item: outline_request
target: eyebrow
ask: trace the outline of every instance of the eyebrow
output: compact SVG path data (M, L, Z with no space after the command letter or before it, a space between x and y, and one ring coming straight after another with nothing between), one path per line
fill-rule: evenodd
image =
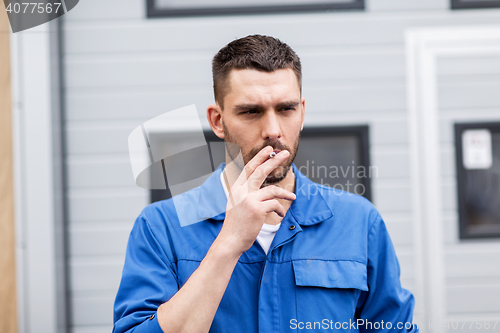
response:
M234 107L234 110L238 112L241 111L255 110L259 111L263 111L265 109L261 106L263 105L255 104L246 104L242 103L244 104L239 104ZM301 102L293 101L285 101L287 102L283 102L276 104L275 108L278 109L282 109L288 107L294 107L298 106Z

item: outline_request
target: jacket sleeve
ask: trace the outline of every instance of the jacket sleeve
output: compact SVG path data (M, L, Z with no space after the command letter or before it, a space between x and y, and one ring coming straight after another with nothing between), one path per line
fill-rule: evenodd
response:
M418 332L417 326L412 324L414 305L414 297L409 291L401 287L400 278L400 266L392 243L384 222L378 213L368 233L368 244L367 248L368 252L367 274L368 292L363 291L359 298L356 312L358 321L358 328L360 332Z
M126 256L121 281L114 304L114 322L113 333L120 333L129 332L140 333L144 332L157 333L163 333L158 323L156 313L158 307L163 303L169 300L178 290L178 284L175 272L175 268L166 254L164 249L153 232L157 228L153 228L142 214L136 221L130 235L127 247Z

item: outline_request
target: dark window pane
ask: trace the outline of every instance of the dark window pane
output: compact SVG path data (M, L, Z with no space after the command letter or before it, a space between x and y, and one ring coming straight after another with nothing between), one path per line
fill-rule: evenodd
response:
M363 184L363 177L366 173L361 172L365 168L361 164L361 155L359 150L360 138L355 135L338 136L330 135L331 136L307 137L301 140L298 153L295 160L295 164L301 172L313 181L320 184L357 194L364 195L366 190Z
M457 177L459 196L460 234L460 238L496 237L500 236L500 123L489 123L487 124L456 124L455 126L457 169ZM463 137L465 131L474 129L487 130L491 135L491 151L487 152L492 156L485 160L490 160L491 162L484 165L480 163L476 166L472 165L468 165L470 158L464 157L467 154L465 145L467 144ZM481 159L481 155L477 158Z

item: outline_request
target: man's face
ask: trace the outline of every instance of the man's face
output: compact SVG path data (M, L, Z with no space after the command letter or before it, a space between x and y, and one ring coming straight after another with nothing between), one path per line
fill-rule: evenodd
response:
M270 145L277 151L286 150L290 152L289 158L279 167L269 174L264 185L277 183L285 177L295 157L298 148L300 135L303 126L305 102L301 95L297 79L292 69L281 69L270 73L249 69L231 70L229 77L229 91L224 99L224 109L222 113L222 123L225 141L234 143L240 147L245 165L263 148Z

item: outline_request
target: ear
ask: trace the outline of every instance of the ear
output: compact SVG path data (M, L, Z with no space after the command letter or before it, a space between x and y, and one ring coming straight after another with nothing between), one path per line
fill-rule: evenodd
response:
M209 124L213 131L219 138L224 139L224 134L222 124L222 110L218 104L212 104L207 107L207 119L209 123Z
M301 125L301 131L303 130L305 115L305 98L303 97L301 97L301 113L302 111L301 118L302 116Z

